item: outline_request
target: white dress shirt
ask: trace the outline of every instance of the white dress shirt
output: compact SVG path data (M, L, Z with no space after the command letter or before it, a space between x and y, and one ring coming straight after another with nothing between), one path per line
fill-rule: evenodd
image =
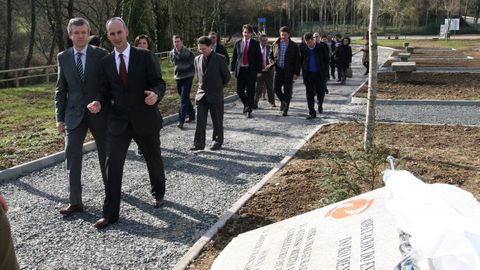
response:
M127 48L122 52L124 61L126 66L127 73L128 73L129 59L130 51L131 47L129 43L127 43ZM115 55L115 59L117 71L119 74L120 64L120 52L119 52L115 49L114 51Z
M86 58L87 51L88 45L83 48L84 49L78 50L74 46L74 60L75 66L77 63L77 54L79 53L83 54L81 56L82 65L83 69L83 72L85 75Z

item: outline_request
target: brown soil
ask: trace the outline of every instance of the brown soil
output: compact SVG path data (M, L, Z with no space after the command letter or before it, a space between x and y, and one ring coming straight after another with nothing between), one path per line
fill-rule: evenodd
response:
M201 270L209 269L215 258L228 243L238 234L309 211L320 207L327 202L332 202L332 194L336 193L326 184L333 176L333 181L342 181L335 172L335 161L345 168L351 168L352 162L348 157L355 153L361 153L363 132L363 125L357 124L334 124L322 128L298 153L284 168L280 171L256 194L241 209L219 232L206 246L199 257L190 265L189 269ZM480 143L480 127L444 126L398 125L378 125L376 129L376 144L385 148L381 159L385 158L387 154L394 154L401 159L398 168L408 170L428 183L444 183L453 184L473 193L476 198L480 200L480 160L477 156L477 150ZM360 181L361 193L369 190L369 184ZM376 188L382 184L379 176L375 183ZM381 170L385 169L387 165L382 165Z
M475 73L417 73L413 72L411 79L407 82L394 82L395 77L394 73L378 73L377 99L426 99L449 100L480 100L480 76ZM367 97L368 87L366 83L357 93L355 96L360 97Z
M450 48L439 48L437 43L427 40L416 40L411 42L410 46L417 48L413 52L409 61L415 61L419 67L480 67L480 47L478 44L478 40L464 40L462 48L455 50L447 50ZM440 58L459 57L466 57L468 56L473 57L473 59L457 60L453 59L447 60L431 60L421 59L423 57L436 57ZM398 50L394 52L393 51L392 56L397 56L401 52L405 51L403 47L392 47ZM392 60L389 60L382 66L387 67L391 67ZM419 57L420 59L414 59Z
M442 50L432 50L416 49L418 50L414 50L414 52L410 54L412 58L417 57L465 57L468 56L464 54L464 51L456 50L446 50L448 49ZM392 53L391 56L397 57L399 53L405 53L405 51L403 50L397 50Z
M477 59L444 59L440 60L434 59L435 60L425 59L409 59L409 62L415 62L418 68L419 67L474 67L479 67L480 69L480 59L476 58ZM398 62L398 60L388 60L381 66L386 67L391 67L392 62Z

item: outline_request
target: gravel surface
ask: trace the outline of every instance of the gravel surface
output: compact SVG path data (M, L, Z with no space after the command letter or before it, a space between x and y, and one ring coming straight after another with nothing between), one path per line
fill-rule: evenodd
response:
M254 110L254 119L248 119L241 113L242 107L239 101L226 105L224 149L216 152L207 150L193 153L188 150L193 144L194 124L187 124L185 130L180 130L173 125L166 126L161 133L162 148L167 176L166 206L158 210L151 206L148 175L143 158L136 155L136 144L132 143L127 158L123 180L120 220L103 231L95 229L92 224L101 216L104 188L100 178L96 152L85 154L83 176L83 196L86 212L70 217L62 218L57 210L68 202L68 186L63 163L17 179L0 183L0 189L9 202L11 208L9 214L18 259L23 269L171 269L179 259L189 248L226 210L280 161L299 141L320 124L337 120L362 119L366 106L348 105L350 95L365 79L364 70L359 61L361 54L356 54L353 65L354 78L347 80L347 86L340 86L333 82L329 83L329 90L324 107L325 115L311 122L305 119L307 113L304 87L301 79L294 82L295 92L288 117L282 117L278 108L272 109L262 100L259 106L264 109ZM441 106L396 105L392 106L378 106L379 120L388 121L441 123L456 124L479 124L479 109L474 106ZM379 63L388 58L390 50L381 49ZM207 131L207 138L211 137L211 125Z

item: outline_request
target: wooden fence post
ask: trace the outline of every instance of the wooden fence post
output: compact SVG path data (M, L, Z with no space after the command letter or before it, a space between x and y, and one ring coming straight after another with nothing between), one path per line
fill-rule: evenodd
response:
M17 69L15 72L15 85L18 89L19 85L19 77Z

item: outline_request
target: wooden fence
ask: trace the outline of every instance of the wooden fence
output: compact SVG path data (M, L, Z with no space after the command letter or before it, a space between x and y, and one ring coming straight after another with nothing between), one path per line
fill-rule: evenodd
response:
M0 80L0 85L7 82L14 81L15 83L15 87L20 87L20 81L23 80L40 77L45 77L46 82L50 82L51 76L53 75L57 75L57 65L46 65L48 66L43 66L24 68L4 70L0 70L0 78L5 78ZM38 71L34 74L22 76L25 71L29 72L32 71Z
M4 84L5 88L7 82L14 81L15 87L19 87L22 80L25 80L35 78L43 77L48 84L52 79L56 81L57 71L57 65L47 65L45 66L41 66L24 68L4 70L0 70L0 79L0 85ZM167 52L161 52L155 54L162 59L167 58L169 51ZM26 71L28 75L23 75ZM33 72L35 74L29 74Z
M15 81L15 87L19 87L22 80L32 79L33 78L44 77L47 83L52 80L56 80L57 72L57 65L48 65L44 66L41 66L25 68L14 69L4 70L0 70L0 78L4 78L0 80L0 87L7 87L8 84L5 83ZM165 51L163 52L158 52L154 54L161 59L166 59L171 51ZM193 53L197 54L197 48L189 48ZM36 73L23 76L23 73L27 72L27 74L31 72L31 71Z

